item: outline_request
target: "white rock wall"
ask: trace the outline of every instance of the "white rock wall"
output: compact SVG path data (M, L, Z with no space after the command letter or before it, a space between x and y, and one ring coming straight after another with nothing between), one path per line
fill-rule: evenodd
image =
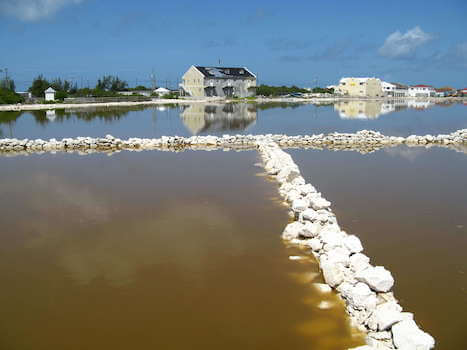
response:
M381 266L371 266L370 258L362 253L363 247L357 236L348 234L341 229L331 208L331 203L324 198L320 192L310 184L306 184L291 156L286 153L275 142L259 142L258 147L266 172L275 178L279 184L279 193L290 205L291 216L295 220L286 226L282 234L283 239L309 248L320 264L325 282L337 292L344 299L352 324L367 334L367 345L358 349L381 349L428 350L434 347L435 341L431 336L420 329L413 319L413 314L404 312L391 291L395 281L390 271Z

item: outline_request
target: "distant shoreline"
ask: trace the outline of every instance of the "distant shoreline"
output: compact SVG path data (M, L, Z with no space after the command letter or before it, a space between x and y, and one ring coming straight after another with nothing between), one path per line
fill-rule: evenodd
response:
M467 97L406 97L394 98L390 97L378 98L346 97L323 97L301 98L276 97L271 98L259 97L253 100L241 99L236 100L216 99L209 98L203 99L160 99L149 101L129 102L86 103L78 104L63 103L51 104L28 104L6 105L0 105L0 111L17 111L40 110L68 109L79 108L102 107L106 108L113 107L147 106L156 105L179 104L181 105L202 103L206 104L215 103L239 103L243 102L254 103L265 103L272 102L293 103L316 104L331 103L345 101L400 101L411 100L437 102L467 102Z

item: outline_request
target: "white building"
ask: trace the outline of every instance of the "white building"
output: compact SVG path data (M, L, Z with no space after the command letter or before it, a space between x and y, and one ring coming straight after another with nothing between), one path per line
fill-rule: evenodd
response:
M398 98L399 97L407 97L408 95L408 87L404 85L397 83L391 83L383 81L381 82L383 93L387 96Z
M408 89L408 96L413 97L432 97L436 96L436 92L434 88L432 86L426 85L416 85L414 86L410 86Z
M55 99L55 95L56 91L51 87L49 87L49 88L45 90L45 101L54 101Z
M156 89L153 91L159 95L157 96L162 96L166 95L170 93L170 90L166 88L160 87Z

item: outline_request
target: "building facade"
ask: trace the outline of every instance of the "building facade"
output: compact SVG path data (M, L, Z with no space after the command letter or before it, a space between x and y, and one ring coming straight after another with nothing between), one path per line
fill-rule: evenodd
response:
M56 91L51 87L50 87L44 91L45 95L45 101L54 101L55 99L55 95Z
M420 84L421 85L410 86L408 89L408 95L411 97L434 97L436 96L436 92L435 90L432 86L428 85L424 85Z
M180 85L180 96L201 97L250 97L256 95L256 75L244 67L215 67L191 66L182 77L182 82Z
M347 78L343 78L339 81L339 85L337 87L338 93L349 96L354 97L384 97L381 80L376 78L370 78L366 77L362 78L348 77Z

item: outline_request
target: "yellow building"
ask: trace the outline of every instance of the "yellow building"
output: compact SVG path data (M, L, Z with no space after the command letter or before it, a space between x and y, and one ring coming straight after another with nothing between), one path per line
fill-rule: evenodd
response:
M342 78L339 82L337 89L338 93L349 96L354 97L382 97L384 96L382 88L381 80L376 78L358 78L350 77L348 78Z

